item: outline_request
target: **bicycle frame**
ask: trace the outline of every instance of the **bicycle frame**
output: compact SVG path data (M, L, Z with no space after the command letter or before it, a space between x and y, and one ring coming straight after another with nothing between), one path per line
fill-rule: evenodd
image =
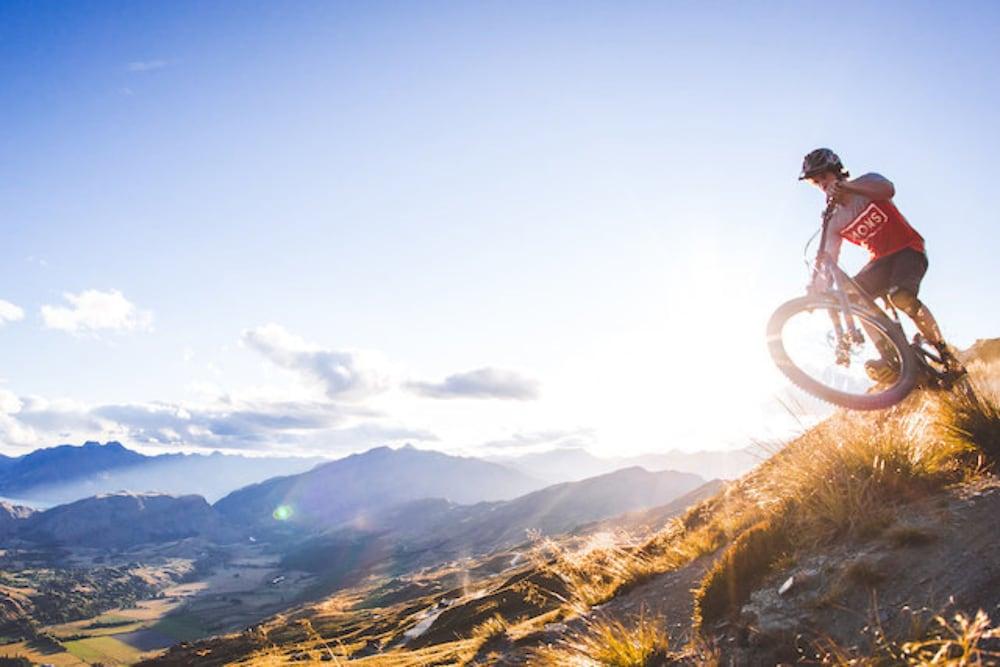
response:
M891 302L886 298L886 302L893 315L890 315L849 275L824 251L827 231L832 206L829 204L823 215L822 237L815 267L816 274L826 278L831 287L826 293L834 298L839 307L829 311L833 324L838 346L845 346L849 349L851 342L861 342L863 335L856 324L854 314L860 306L865 307L869 314L874 316L905 334L902 324ZM944 367L944 361L939 355L925 349L921 335L917 334L909 346L920 365L939 383L946 382L948 375L934 367L928 360Z
M849 325L849 330L855 328L852 312L852 304L855 310L859 304L866 305L871 314L876 314L901 328L900 320L889 316L867 292L848 274L842 269L827 255L819 257L817 271L826 274L832 287L826 293L833 296L839 305L839 312L845 318L844 322Z

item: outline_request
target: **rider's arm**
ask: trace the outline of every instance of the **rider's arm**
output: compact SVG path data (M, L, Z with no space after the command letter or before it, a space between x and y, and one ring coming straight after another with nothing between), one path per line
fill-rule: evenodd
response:
M863 196L871 200L876 201L891 199L894 195L895 191L893 183L879 174L869 173L851 181L842 181L840 184L840 189L849 193Z

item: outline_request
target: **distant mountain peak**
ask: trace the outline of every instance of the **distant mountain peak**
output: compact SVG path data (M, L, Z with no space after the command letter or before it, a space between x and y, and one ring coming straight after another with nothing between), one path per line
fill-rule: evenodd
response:
M146 491L142 492L129 490L120 490L116 491L95 494L94 498L99 499L104 499L121 497L136 498L171 497L177 497L172 494L154 491Z
M244 523L276 526L275 507L292 506L295 510L293 522L301 526L331 527L351 518L360 511L378 509L394 504L428 497L441 498L460 503L510 499L544 486L539 480L505 466L479 459L456 456L433 450L423 450L412 446L396 448L380 446L361 453L325 463L301 474L271 479L233 492L219 501L216 506L222 513Z
M90 449L96 449L98 448L108 450L114 450L118 451L122 450L127 451L132 451L123 446L119 441L109 441L103 444L98 441L86 441L82 446L83 448Z

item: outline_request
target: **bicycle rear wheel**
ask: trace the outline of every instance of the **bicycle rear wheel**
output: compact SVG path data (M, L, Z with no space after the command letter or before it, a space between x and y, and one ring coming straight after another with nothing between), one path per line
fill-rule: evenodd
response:
M839 309L838 303L830 296L806 296L789 301L777 309L768 323L767 331L769 350L780 370L795 384L816 397L836 405L857 410L872 410L886 408L902 400L913 390L918 378L918 363L901 329L886 318L862 306L851 306L853 318L864 325L864 339L852 342L847 366L836 362L837 338L829 311ZM863 363L869 359L878 359L888 354L897 361L899 367L895 381L880 383L870 379Z

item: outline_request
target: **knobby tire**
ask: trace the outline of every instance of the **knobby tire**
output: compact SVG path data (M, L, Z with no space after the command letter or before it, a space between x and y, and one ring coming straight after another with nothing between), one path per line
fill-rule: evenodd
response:
M895 326L884 317L876 317L862 309L852 309L853 315L878 331L893 344L900 359L899 377L895 383L878 392L861 395L837 390L818 381L795 365L786 351L782 338L782 327L791 317L803 311L839 309L838 303L832 298L819 295L796 298L787 302L777 309L768 322L767 335L770 354L780 369L793 383L814 396L832 404L855 410L875 410L887 408L903 400L915 387L919 378L918 362L901 329Z

